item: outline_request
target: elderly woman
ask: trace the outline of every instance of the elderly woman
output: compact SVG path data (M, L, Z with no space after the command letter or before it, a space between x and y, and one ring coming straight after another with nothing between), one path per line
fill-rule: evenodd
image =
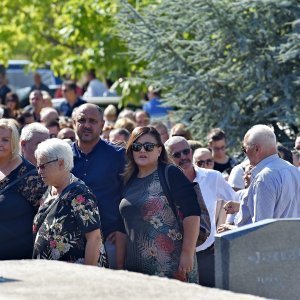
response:
M33 229L35 236L33 258L56 260L93 265L97 265L101 263L102 255L100 255L100 249L102 245L102 240L100 228L100 219L98 209L95 198L90 189L80 180L73 176L70 172L73 167L73 154L70 145L66 142L57 138L53 138L45 141L39 144L35 153L37 161L37 168L42 179L49 187L44 203L41 206L34 220Z
M34 216L38 210L39 202L47 188L38 175L35 167L19 155L19 133L14 121L11 119L0 119L0 260L17 259L30 259L32 255L33 245L32 224Z
M168 162L168 157L158 131L153 127L146 126L135 128L128 142L126 151L128 162L124 173L125 185L125 192L120 204L120 211L124 221L127 238L127 243L125 259L125 269L146 274L179 279L183 281L197 282L197 265L195 259L195 248L200 226L200 210L193 187L182 172L175 166L168 167L168 179L166 179L166 169ZM172 196L172 200L166 188L166 180Z

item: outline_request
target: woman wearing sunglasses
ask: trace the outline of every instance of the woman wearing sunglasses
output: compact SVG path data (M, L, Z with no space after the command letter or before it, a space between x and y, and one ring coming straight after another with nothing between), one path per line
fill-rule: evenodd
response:
M55 138L44 141L39 144L35 153L37 161L37 169L42 179L49 187L45 196L45 200L34 219L33 228L35 238L33 258L64 261L76 263L82 263L90 265L101 265L101 260L103 257L100 253L100 249L102 245L102 240L100 228L100 217L95 197L87 186L82 181L75 177L70 172L73 167L73 153L69 144L65 141Z
M124 222L126 235L125 269L150 275L179 279L183 281L197 282L197 268L195 259L195 246L199 231L200 211L195 193L191 184L180 170L174 166L168 167L169 186L176 201L176 206L183 219L181 225L175 213L169 196L167 199L164 187L166 186L165 172L169 159L159 134L155 128L147 126L135 128L128 142L126 152L128 161L124 175L125 186L124 197L120 204L120 211Z

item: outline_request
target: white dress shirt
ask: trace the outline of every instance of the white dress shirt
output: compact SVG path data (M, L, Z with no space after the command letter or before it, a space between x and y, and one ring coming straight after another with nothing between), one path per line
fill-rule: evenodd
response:
M211 224L211 232L209 236L205 242L201 246L196 247L196 252L201 251L206 249L211 246L214 242L216 230L215 219L215 210L217 201L220 199L228 201L232 200L236 200L237 195L231 187L223 177L221 173L217 171L201 168L194 166L196 174L194 181L198 183L200 187L203 197L209 213Z

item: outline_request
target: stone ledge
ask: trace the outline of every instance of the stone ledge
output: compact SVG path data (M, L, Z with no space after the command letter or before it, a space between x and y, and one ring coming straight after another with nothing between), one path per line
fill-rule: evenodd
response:
M110 299L138 299L149 300L161 299L180 300L194 299L201 300L244 300L264 299L255 296L238 294L222 290L207 288L193 284L188 284L177 281L125 271L116 271L89 266L77 265L56 261L34 260L22 260L18 261L0 261L0 299L6 300L17 299L28 299L32 300L37 299Z

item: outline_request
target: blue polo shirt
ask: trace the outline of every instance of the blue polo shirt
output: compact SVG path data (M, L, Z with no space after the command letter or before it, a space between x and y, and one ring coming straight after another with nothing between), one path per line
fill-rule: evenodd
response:
M72 173L78 178L84 181L88 187L90 187L96 197L100 214L103 234L105 239L110 233L123 228L122 221L119 211L119 204L122 196L123 184L121 176L124 170L125 162L125 153L124 149L111 144L104 140L100 140L91 152L85 155L78 147L77 143L73 143L72 147L74 155L74 166Z
M60 113L64 116L72 117L71 116L74 109L75 108L83 104L87 103L86 101L80 98L77 98L77 100L72 107L67 101L62 102L59 109Z

